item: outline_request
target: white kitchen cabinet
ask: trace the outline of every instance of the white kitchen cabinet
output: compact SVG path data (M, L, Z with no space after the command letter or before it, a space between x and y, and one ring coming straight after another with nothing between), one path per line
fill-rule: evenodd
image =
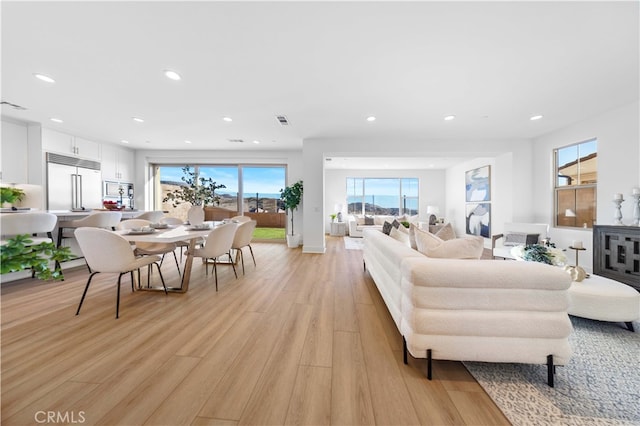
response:
M114 145L106 144L102 144L102 174L104 180L111 180L119 182L125 182L129 183L133 182L134 174L134 151Z
M72 156L100 161L100 154L101 148L100 143L95 142L54 130L42 128L42 147L45 152L53 152Z

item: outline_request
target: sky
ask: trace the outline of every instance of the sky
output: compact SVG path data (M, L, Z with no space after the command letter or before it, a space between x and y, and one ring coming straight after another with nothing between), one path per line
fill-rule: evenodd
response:
M243 166L242 168L244 185L243 190L246 197L257 192L260 194L275 194L279 195L280 189L284 188L286 171L285 167L280 166L274 167L265 167ZM221 193L228 193L235 194L239 191L238 182L238 167L234 166L227 167L221 166L200 166L200 176L207 178L211 178L218 184L223 184L227 187L218 191ZM183 175L182 167L178 166L160 166L161 180L180 182Z

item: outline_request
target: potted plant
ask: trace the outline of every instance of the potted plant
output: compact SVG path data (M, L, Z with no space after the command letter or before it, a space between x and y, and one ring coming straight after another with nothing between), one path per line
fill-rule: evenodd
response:
M25 234L16 236L7 240L0 248L1 270L1 274L31 269L37 278L43 280L63 280L64 277L59 263L72 259L73 255L71 251L70 247L57 247L51 242L45 242L33 245L30 235ZM55 268L52 270L48 267L51 261L55 262Z
M18 201L20 201L24 198L25 194L23 190L18 188L12 187L0 187L0 207L4 207L5 203L10 205Z
M212 178L198 177L195 171L191 171L190 166L186 165L182 170L184 174L180 179L185 183L178 188L170 192L163 198L163 202L171 202L174 208L184 202L188 202L195 206L205 206L219 202L220 197L214 193L217 189L226 188L224 184L217 184Z
M290 216L291 223L290 232L287 236L287 243L289 247L293 248L298 246L300 241L300 235L294 234L294 209L296 211L302 200L303 190L303 181L301 179L292 185L280 190L280 197L283 202L287 214L291 213Z

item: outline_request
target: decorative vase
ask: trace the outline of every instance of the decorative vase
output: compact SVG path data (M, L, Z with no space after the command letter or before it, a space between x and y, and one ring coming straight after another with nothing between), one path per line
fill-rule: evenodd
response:
M204 223L205 214L203 207L199 205L196 205L191 207L188 211L187 215L187 219L190 225L200 225Z

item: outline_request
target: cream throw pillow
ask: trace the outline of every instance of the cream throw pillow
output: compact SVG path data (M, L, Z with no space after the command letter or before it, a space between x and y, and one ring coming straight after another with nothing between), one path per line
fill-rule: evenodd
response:
M479 259L482 255L484 247L484 239L478 236L462 238L457 238L445 241L437 236L417 228L415 230L416 243L418 251L429 257L436 258L465 259Z
M400 228L404 228L405 227L401 226L398 228L393 228L393 226L391 230L389 236L406 245L410 248L410 240L408 231L403 231L399 229Z
M445 241L455 239L456 235L451 223L447 223L444 227L437 231L435 235Z
M414 233L416 245L416 249L421 253L426 254L428 248L434 248L443 243L445 241L433 234L414 225L412 226Z
M472 237L458 238L451 240L445 241L437 247L427 249L426 256L434 258L465 259L480 259L482 255L484 247L484 238L477 236Z

